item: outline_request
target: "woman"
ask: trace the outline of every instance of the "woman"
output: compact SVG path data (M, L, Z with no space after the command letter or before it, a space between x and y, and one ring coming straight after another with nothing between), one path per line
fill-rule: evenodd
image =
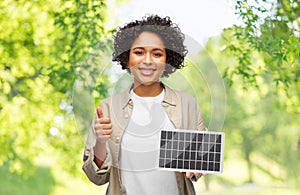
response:
M114 47L113 60L119 63L123 69L127 69L133 77L133 84L128 90L103 100L97 110L97 114L88 135L83 158L84 162L83 169L90 180L99 186L109 182L107 193L111 195L126 194L168 194L172 195L181 194L196 194L191 180L195 181L202 175L197 173L185 173L160 170L156 168L159 140L159 133L161 129L192 129L205 130L204 123L196 101L192 96L171 89L159 81L160 77L168 75L183 67L183 62L188 50L183 44L184 36L176 24L172 23L169 17L162 18L156 15L151 15L127 24L119 29L114 38Z

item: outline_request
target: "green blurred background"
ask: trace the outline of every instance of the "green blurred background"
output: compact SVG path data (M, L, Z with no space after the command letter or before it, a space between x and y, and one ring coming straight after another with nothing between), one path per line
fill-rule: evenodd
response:
M112 71L110 57L112 50L112 36L119 21L114 20L114 12L117 7L128 3L123 0L116 1L112 4L98 0L46 0L42 1L2 0L0 6L0 194L73 194L104 194L106 186L98 187L89 182L81 169L84 144L88 127L96 105L104 98L110 95L118 86L112 76L117 75L117 79L123 78L122 74ZM300 114L300 69L299 60L300 52L299 27L300 3L296 0L286 0L268 1L262 0L242 1L236 0L231 2L240 22L225 29L218 36L210 37L202 48L192 60L187 60L186 67L165 80L171 86L195 95L201 107L205 121L208 125L213 114L218 114L211 111L214 103L211 98L212 87L207 84L207 79L216 77L211 71L212 67L217 67L222 79L226 93L220 94L226 101L226 105L221 105L220 112L226 112L222 130L226 135L224 170L222 174L206 176L195 183L198 194L300 194L300 186ZM187 84L176 82L179 78L185 78Z

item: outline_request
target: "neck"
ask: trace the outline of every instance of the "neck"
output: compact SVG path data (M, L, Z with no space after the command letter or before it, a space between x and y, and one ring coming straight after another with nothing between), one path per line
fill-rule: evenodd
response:
M133 90L138 96L145 97L153 97L158 95L162 92L163 88L160 83L161 82L157 82L153 83L149 85L142 85L144 84L136 86L134 84L134 88Z

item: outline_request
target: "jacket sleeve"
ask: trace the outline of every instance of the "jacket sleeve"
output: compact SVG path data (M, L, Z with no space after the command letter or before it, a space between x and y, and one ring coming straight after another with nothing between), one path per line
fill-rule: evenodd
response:
M187 113L188 117L186 120L187 120L189 124L187 125L189 129L200 130L206 131L206 127L203 119L202 114L197 101L194 96L189 95L185 95L184 100L185 102L188 106L184 112L185 113Z
M202 114L199 107L197 103L196 104L196 109L197 123L197 129L200 130L206 131L206 127L203 119Z
M93 125L96 118L96 116L95 116L88 134L83 156L83 161L84 163L82 168L85 173L91 182L92 182L97 185L102 185L108 182L109 181L111 165L112 165L111 154L109 149L107 146L107 152L106 157L103 162L102 166L99 168L94 161L94 148L96 141L96 134Z

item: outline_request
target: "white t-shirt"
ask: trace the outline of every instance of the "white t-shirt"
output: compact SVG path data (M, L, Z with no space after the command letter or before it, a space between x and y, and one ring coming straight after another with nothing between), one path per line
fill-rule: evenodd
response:
M174 129L174 126L169 119L161 103L165 94L164 89L162 93L154 97L141 97L137 95L131 90L131 97L134 105L131 118L127 127L124 132L121 142L121 154L120 158L121 178L124 186L128 195L158 195L162 194L167 195L178 195L178 190L175 173L171 171L164 171L157 169L158 165L159 145L159 134L161 129Z

